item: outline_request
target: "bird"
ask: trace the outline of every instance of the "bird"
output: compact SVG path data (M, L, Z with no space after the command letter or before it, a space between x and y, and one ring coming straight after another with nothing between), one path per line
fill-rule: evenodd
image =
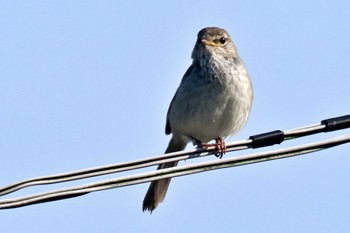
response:
M251 80L232 40L230 36L224 29L217 27L206 27L199 31L197 35L197 39L191 56L192 63L185 73L168 109L166 120L165 132L167 135L172 134L171 138L165 153L169 153L184 150L187 144L191 142L201 148L207 148L213 146L217 149L217 155L221 158L225 151L225 144L224 139L234 134L244 126L249 116L253 100L253 90ZM167 178L151 182L143 201L143 211L153 212L159 203L163 201L167 192L171 178ZM159 164L158 169L163 169L177 166L177 161ZM209 144L213 139L215 143Z

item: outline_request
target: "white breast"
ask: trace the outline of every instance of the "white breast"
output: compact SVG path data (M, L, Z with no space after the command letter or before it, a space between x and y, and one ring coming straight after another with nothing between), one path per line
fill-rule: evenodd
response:
M179 88L168 116L173 133L195 138L204 143L220 137L224 138L236 132L243 127L248 117L250 111L253 95L251 82L242 62L232 66L232 62L224 61L220 63L216 62L216 66L209 70L202 70L203 73L194 78L194 75L199 73L198 70L193 69L189 77L183 80ZM222 74L219 70L225 70L229 72Z

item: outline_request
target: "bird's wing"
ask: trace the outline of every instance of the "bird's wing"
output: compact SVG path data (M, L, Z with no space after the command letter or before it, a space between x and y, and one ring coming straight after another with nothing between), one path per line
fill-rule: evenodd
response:
M172 134L171 127L169 119L169 112L170 112L175 99L177 98L178 92L178 88L169 106L167 113L166 122L165 131L166 135ZM182 84L186 78L190 76L192 70L195 64L192 64L187 70L183 77L181 81ZM180 85L181 87L181 84Z

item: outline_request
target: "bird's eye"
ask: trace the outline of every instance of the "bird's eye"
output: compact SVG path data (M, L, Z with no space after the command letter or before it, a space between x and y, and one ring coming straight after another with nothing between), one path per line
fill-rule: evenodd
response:
M220 39L220 43L223 44L225 44L226 40L226 38L225 37L221 37Z

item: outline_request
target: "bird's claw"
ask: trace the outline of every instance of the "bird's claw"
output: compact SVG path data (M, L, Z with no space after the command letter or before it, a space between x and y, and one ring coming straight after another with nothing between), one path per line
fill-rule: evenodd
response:
M214 149L217 151L214 154L215 156L220 158L221 159L226 152L226 146L224 140L221 138L217 138L216 140L215 138L215 143L202 143L201 146L202 148L207 149Z

